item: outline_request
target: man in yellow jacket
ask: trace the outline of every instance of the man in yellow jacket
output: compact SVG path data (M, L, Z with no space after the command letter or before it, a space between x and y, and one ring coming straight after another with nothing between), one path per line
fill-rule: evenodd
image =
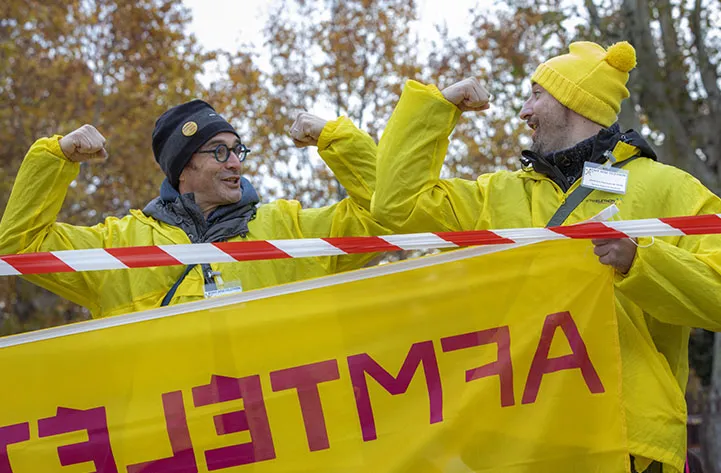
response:
M321 156L347 190L349 197L329 207L302 209L298 201L278 200L258 207L259 197L250 182L242 176L242 163L249 151L234 128L208 104L199 99L169 109L157 120L152 139L155 158L167 177L161 186L160 195L142 210L131 210L129 215L119 219L112 217L90 228L55 222L69 185L77 177L81 161L105 157L104 138L93 126L86 125L67 135L40 139L33 144L22 163L0 225L0 254L14 254L45 251L252 240L334 237L350 235L379 235L387 232L370 217L369 208L375 177L376 146L371 137L360 131L345 117L328 123L309 114L301 114L290 132L297 146L317 145ZM230 291L248 290L310 278L360 267L369 261L372 255L344 255L323 257L178 266L37 275L27 276L30 281L89 309L94 317L110 316L167 305L198 300Z
M590 218L614 202L622 219L656 218L721 213L721 200L689 174L657 162L652 148L634 131L622 132L616 122L622 100L629 96L626 86L629 71L636 66L634 47L624 41L606 49L592 42L572 43L569 53L553 58L540 65L532 76L532 92L519 115L533 131L532 148L521 153L522 170L484 174L475 181L438 178L448 146L448 137L463 111L488 109L489 96L476 80L468 79L441 90L409 80L379 144L376 191L372 203L372 214L391 230L407 232L518 228L577 223ZM721 330L721 236L673 236L648 240L597 240L593 242L601 263L614 266L616 273L616 301L622 357L623 397L632 465L636 471L681 471L684 462L686 409L684 395L688 374L688 342L690 327ZM583 183L583 175L604 166L615 170L614 180L592 179ZM550 280L548 291L564 291Z

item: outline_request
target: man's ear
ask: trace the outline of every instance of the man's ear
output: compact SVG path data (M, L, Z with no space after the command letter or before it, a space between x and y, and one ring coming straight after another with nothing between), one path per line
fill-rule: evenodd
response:
M187 173L189 168L191 168L190 163L190 161L186 166L181 172L180 176L178 178L178 190L179 190L184 187L187 180Z
M188 171L189 172L197 168L192 158L186 163L186 164L181 173L179 177L179 182L184 182L186 179Z

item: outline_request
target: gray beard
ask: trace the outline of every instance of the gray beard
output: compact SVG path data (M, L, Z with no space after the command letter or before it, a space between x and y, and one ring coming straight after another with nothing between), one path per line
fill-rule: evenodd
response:
M544 155L543 151L542 146L539 142L533 141L530 147L530 150L535 153L539 155Z
M564 149L563 147L555 146L549 146L545 143L538 141L533 141L530 150L539 155L544 156L548 155L559 150Z
M544 156L560 151L573 147L576 143L549 143L538 140L534 140L531 145L530 150L539 155Z

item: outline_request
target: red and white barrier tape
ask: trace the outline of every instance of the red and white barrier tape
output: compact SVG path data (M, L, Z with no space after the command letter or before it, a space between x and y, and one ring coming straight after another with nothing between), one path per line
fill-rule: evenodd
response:
M533 228L406 234L372 237L351 237L248 241L196 244L169 245L60 251L0 256L0 276L138 268L145 267L325 256L405 250L421 250L497 244L519 243L539 240L644 237L655 236L677 236L721 233L721 213L699 216L603 222L590 222L573 225L547 228Z

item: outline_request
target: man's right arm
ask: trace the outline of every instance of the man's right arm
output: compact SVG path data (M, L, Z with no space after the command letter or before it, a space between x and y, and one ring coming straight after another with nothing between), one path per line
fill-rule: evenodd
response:
M34 143L25 157L19 170L10 196L0 224L0 254L16 254L41 250L42 243L61 208L67 192L67 187L76 177L79 171L79 164L66 159L59 145L59 135L49 138L41 138Z
M87 248L103 248L105 239L104 232L96 227L78 227L55 222L66 195L68 186L78 176L80 160L102 158L105 154L103 137L94 129L82 128L64 137L56 136L37 140L29 150L19 170L9 199L0 224L0 254L18 254L35 252ZM70 300L93 310L96 303L92 295L92 284L88 284L87 273L58 273L43 275L27 276L28 280ZM63 138L65 146L60 146Z
M441 180L439 176L449 143L448 138L463 110L485 110L488 106L488 95L477 81L466 80L453 85L442 92L432 85L427 86L411 80L406 83L401 98L388 123L379 144L376 188L371 205L372 216L389 229L400 232L457 231L473 229L483 204L483 197L475 181L453 180Z

